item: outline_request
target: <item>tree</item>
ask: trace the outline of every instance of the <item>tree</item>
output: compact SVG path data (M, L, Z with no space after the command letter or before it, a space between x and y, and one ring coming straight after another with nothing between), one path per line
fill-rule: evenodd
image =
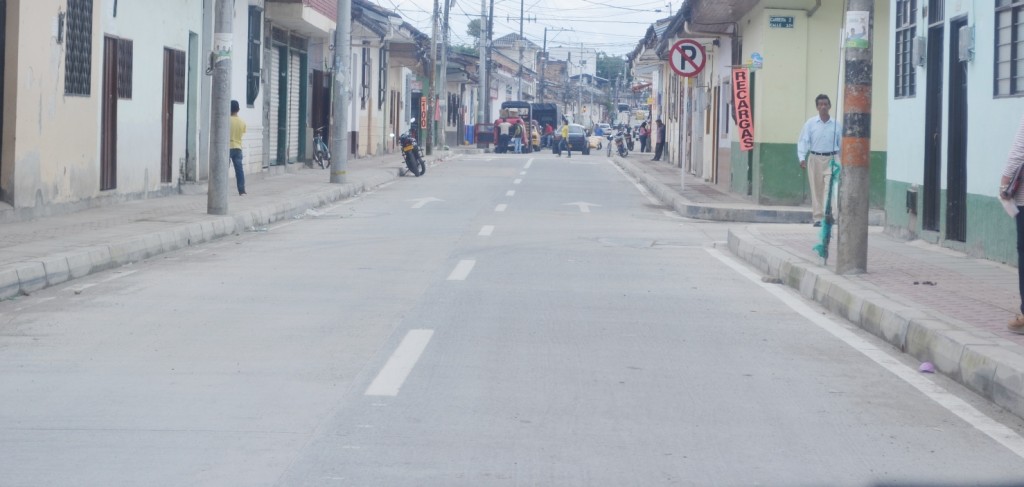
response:
M479 39L481 35L482 31L481 24L482 23L480 18L474 18L468 23L467 28L467 33L471 38L475 39Z
M602 51L597 57L596 74L599 77L610 80L615 78L617 76L621 77L625 63L621 56L610 55Z

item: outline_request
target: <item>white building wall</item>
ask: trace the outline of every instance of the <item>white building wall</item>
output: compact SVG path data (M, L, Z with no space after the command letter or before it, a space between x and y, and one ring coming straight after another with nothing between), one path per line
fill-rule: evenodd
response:
M202 19L202 0L148 3L118 2L117 15L114 17L113 0L103 1L103 19L93 27L102 29L104 35L133 40L133 76L132 99L118 101L117 192L154 191L167 184L176 185L186 150L187 95L185 103L173 104L172 183L161 183L162 104L164 89L164 47L185 52L187 57L189 49L189 32L200 32ZM94 47L93 65L103 68L103 41Z
M970 25L975 26L975 58L967 64L968 88L968 104L967 193L997 197L998 183L1011 143L1024 111L1024 97L994 98L992 85L995 51L993 34L995 26L994 5L990 2L946 2L946 16L945 53L957 46L950 46L949 19L968 15ZM916 68L916 96L909 98L890 99L889 108L889 137L887 179L912 184L923 184L927 87L927 65ZM944 132L949 128L948 86L949 70L948 59L944 63L942 77L945 90L943 94L942 123ZM941 146L943 166L940 185L946 190L947 140ZM917 36L927 36L927 18L917 18ZM888 47L890 60L895 59L895 34L893 26L889 26L892 41ZM895 93L894 76L889 76L886 81L890 95ZM890 18L895 19L895 2L891 3Z

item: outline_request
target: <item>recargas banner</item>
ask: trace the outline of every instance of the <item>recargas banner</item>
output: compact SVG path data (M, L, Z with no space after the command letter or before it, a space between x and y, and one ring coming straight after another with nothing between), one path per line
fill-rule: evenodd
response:
M751 151L754 147L754 133L752 108L750 102L750 89L749 70L745 68L733 68L732 73L733 97L734 104L735 118L739 130L739 134L741 151Z

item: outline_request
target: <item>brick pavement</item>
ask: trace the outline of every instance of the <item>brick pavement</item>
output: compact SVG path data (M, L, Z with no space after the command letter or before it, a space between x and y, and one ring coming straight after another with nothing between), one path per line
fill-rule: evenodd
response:
M928 244L912 245L884 234L880 228L873 228L869 234L868 273L847 278L853 281L875 288L881 293L917 308L945 315L971 327L989 332L1023 346L1024 336L1008 332L1005 326L1019 305L1016 268L970 257L960 253ZM812 249L818 241L818 229L801 225L760 225L749 229L755 234L785 249L792 254L812 263L821 265L821 259ZM835 271L835 239L830 249L829 271Z

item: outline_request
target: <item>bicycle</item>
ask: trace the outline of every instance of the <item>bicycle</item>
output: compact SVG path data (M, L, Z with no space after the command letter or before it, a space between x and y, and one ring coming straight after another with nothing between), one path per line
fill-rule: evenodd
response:
M320 167L325 169L329 167L331 163L331 157L329 149L323 138L322 133L326 127L322 127L314 129L315 133L313 143L314 148L313 159Z

